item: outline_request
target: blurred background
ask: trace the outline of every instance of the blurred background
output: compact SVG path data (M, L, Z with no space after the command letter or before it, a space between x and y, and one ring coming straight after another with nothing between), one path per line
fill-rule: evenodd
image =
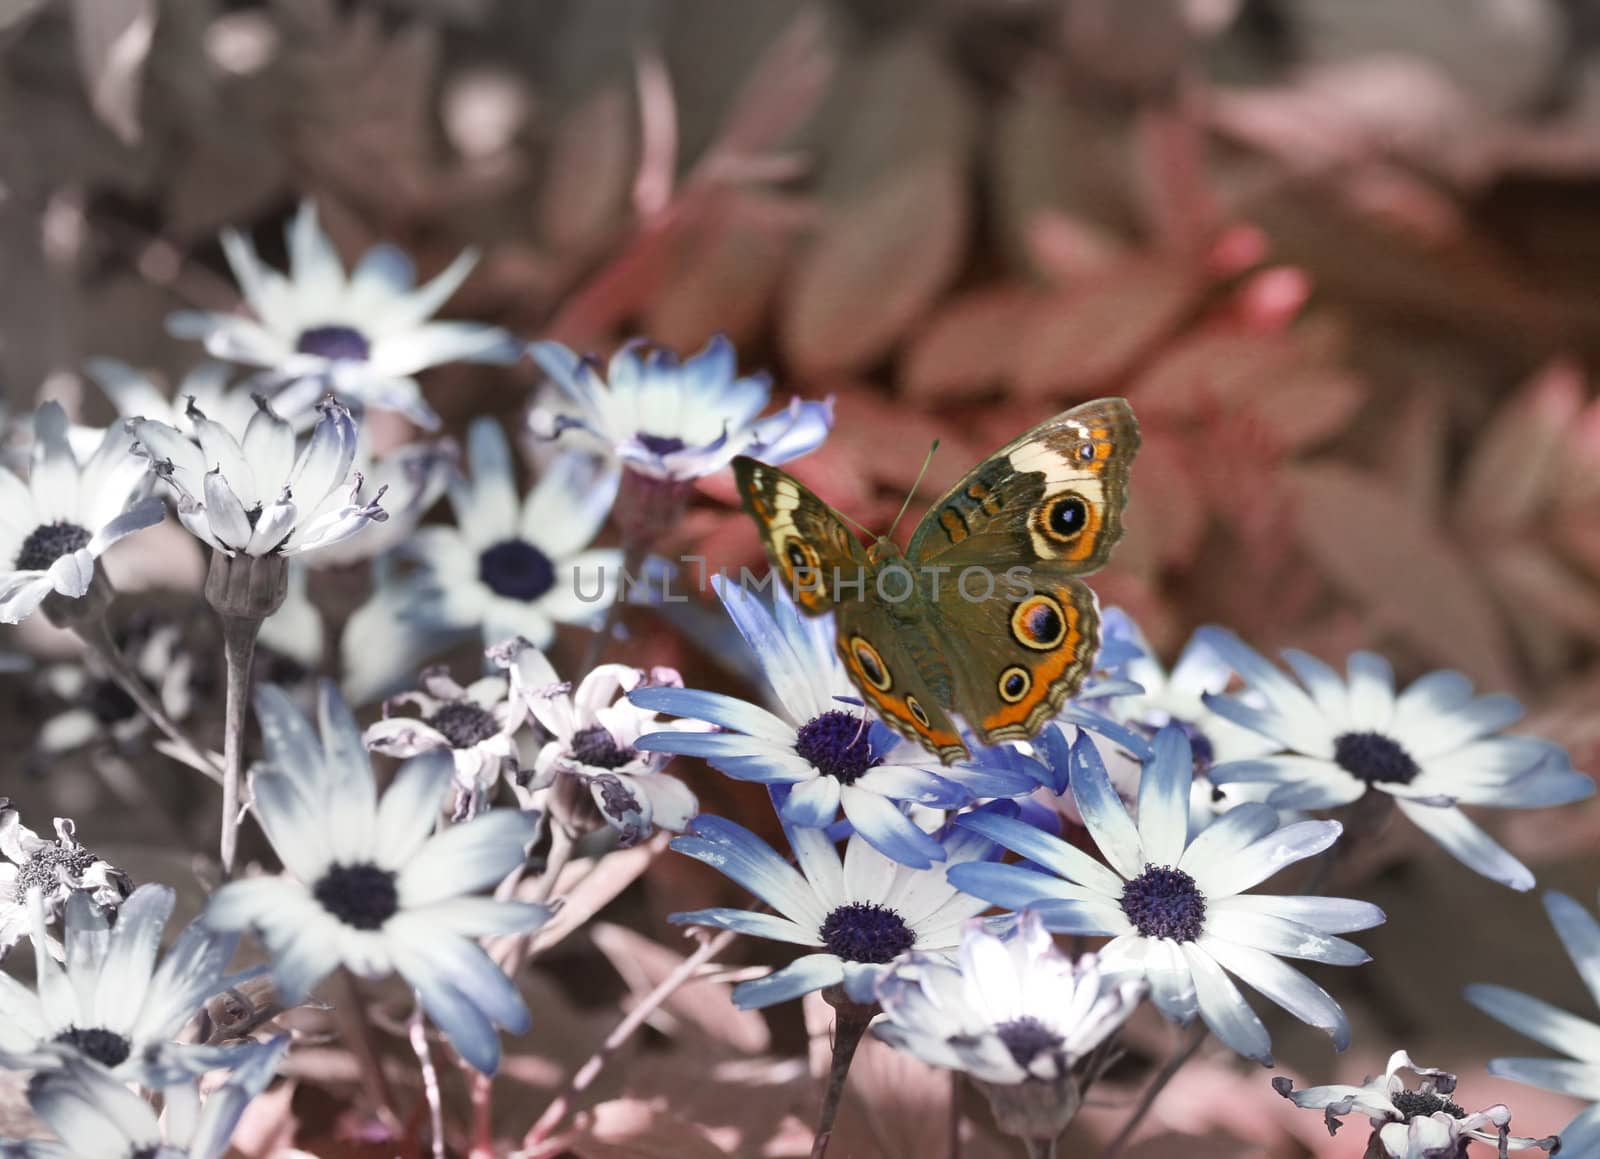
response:
M162 326L173 309L232 309L239 301L216 235L233 224L281 265L283 224L308 195L347 259L382 238L400 242L430 275L469 245L483 260L445 312L594 350L639 333L687 354L720 330L786 394L836 397L838 425L826 446L794 467L825 499L873 527L887 524L937 437L924 502L999 443L1071 403L1111 392L1130 397L1145 429L1124 542L1096 590L1129 611L1169 657L1198 623L1223 622L1265 650L1293 644L1338 662L1356 646L1385 652L1403 679L1448 666L1530 705L1530 730L1569 746L1580 769L1600 768L1600 412L1589 370L1600 345L1600 2L1581 0L887 0L808 4L779 0L275 0L0 0L0 380L12 415L57 397L97 424L112 410L81 374L85 357L114 356L175 382L199 356ZM1468 1109L1505 1098L1523 1134L1554 1132L1572 1113L1565 1101L1487 1078L1482 1060L1527 1046L1460 1002L1463 982L1503 981L1581 1010L1584 996L1537 903L1472 876L1412 833L1390 833L1386 852L1338 884L1389 909L1391 923L1363 941L1378 961L1362 970L1312 972L1353 1010L1357 1044L1339 1060L1299 1022L1270 1020L1283 1060L1308 1082L1357 1081L1402 1046L1421 1062L1462 1072ZM1212 1137L1219 1155L1360 1155L1356 1127L1329 1143L1315 1114L1296 1113L1256 1074L1218 1057L1192 1068L1153 1116L1158 1128ZM1593 902L1600 804L1506 818L1496 831L1549 884ZM516 424L538 376L529 361L513 368L443 367L423 376L429 399L454 431L486 411ZM736 567L760 551L730 492L711 483L680 533L681 545ZM0 779L0 791L78 810L80 832L124 808L33 761ZM855 1155L898 1155L892 1108L920 1118L905 1079L881 1076ZM723 1123L730 1086L690 1094L660 1065L634 1076L698 1123ZM703 880L663 862L635 909L650 936ZM11 684L16 751L54 709L39 669ZM126 564L151 597L199 582L199 554ZM706 1031L709 1016L682 1020L724 1061L749 1056L752 1039ZM748 1129L734 1153L788 1155ZM1090 1110L1083 1129L1104 1131L1126 1111ZM701 799L737 815L702 768ZM692 673L696 661L671 642L651 645Z

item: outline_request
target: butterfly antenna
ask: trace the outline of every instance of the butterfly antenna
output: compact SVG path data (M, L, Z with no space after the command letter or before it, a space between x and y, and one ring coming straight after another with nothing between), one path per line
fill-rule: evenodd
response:
M834 513L841 519L860 531L870 539L876 537L874 532L869 528L852 518L842 511L833 508Z
M889 529L882 538L892 538L899 523L904 516L924 477L934 455L938 448L940 440L934 440L918 474L907 496Z

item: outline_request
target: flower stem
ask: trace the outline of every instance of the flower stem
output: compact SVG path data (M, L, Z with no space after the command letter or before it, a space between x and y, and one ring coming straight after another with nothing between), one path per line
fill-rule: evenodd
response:
M1123 1150L1164 1089L1184 1066L1194 1057L1206 1039L1208 1031L1204 1022L1197 1019L1189 1028L1185 1042L1168 1061L1147 1087L1131 1116L1119 1132L1101 1153L1101 1159L1115 1159Z
M198 748L169 717L155 695L118 649L104 616L98 616L70 625L89 651L103 663L115 682L183 755L186 762L220 785L224 779L213 759Z
M333 977L339 992L338 1000L333 1004L333 1013L342 1038L356 1059L364 1088L374 1114L394 1138L400 1138L404 1128L394 1110L395 1102L392 1091L382 1068L382 1062L364 1000L355 977L346 969L340 969Z
M823 1159L827 1152L851 1064L857 1049L877 1010L877 1006L855 1003L847 998L840 987L830 987L823 995L837 1012L830 1072L818 1118L810 1159Z
M1054 1159L1057 1153L1056 1146L1056 1139L1028 1139L1023 1141L1028 1159Z
M734 931L723 931L705 941L638 1003L607 1037L598 1049L574 1074L563 1091L552 1101L524 1138L522 1148L515 1154L525 1155L534 1152L563 1121L572 1108L575 1098L591 1085L608 1061L667 999L696 975L705 964L732 943L736 935Z
M446 1159L441 1090L437 1071L431 1056L420 995L413 995L416 1004L408 1024L409 1040L419 1062L423 1089L428 1109L431 1135L431 1151L434 1159Z
M226 668L226 687L223 794L220 854L224 879L232 876L236 854L240 807L245 725L250 692L251 674L256 641L262 621L256 618L222 615Z

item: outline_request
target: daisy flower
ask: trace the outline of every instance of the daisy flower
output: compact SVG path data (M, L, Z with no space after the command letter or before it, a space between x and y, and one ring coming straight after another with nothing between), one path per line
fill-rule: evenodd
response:
M190 431L189 410L190 404L221 422L230 429L243 429L257 408L250 391L244 387L227 389L231 368L219 362L204 362L191 369L169 395L146 374L124 362L108 358L92 358L85 361L84 368L90 379L98 385L123 419L142 418L160 421L179 430Z
M995 935L980 920L968 923L955 962L913 953L894 964L877 982L877 996L886 1017L873 1025L878 1037L932 1065L962 1071L985 1083L1013 1085L1030 1081L1053 1082L1070 1076L1073 1067L1122 1026L1143 998L1146 986L1135 977L1104 972L1093 954L1085 955L1075 964L1058 949L1036 913L1024 909L1006 935Z
M135 419L128 424L138 442L177 497L178 519L198 538L225 556L301 555L341 542L388 516L376 500L362 501L363 479L352 472L358 430L349 410L330 399L319 406L320 416L305 447L297 453L294 429L263 400L240 435L189 406L195 440L159 420Z
M1396 695L1392 671L1385 659L1365 651L1350 655L1347 681L1315 657L1290 649L1283 653L1300 682L1288 677L1228 631L1209 627L1199 633L1265 702L1260 708L1230 696L1206 695L1206 703L1222 716L1276 741L1282 755L1229 762L1211 770L1216 783L1266 782L1274 786L1266 802L1280 808L1321 809L1347 805L1374 791L1387 794L1402 813L1459 861L1483 875L1520 891L1533 888L1533 874L1465 816L1458 805L1534 808L1566 804L1592 795L1593 780L1574 770L1561 747L1532 737L1496 735L1523 715L1519 702L1506 695L1475 697L1469 680L1454 671L1434 671Z
M70 601L88 594L99 557L113 544L137 531L160 523L166 512L160 499L150 494L149 464L132 452L133 438L121 427L108 430L92 455L80 463L69 445L67 415L55 401L43 404L34 415L34 440L27 483L11 472L0 469L0 561L10 561L0 573L0 622L15 624L30 616L52 592Z
M362 406L399 411L427 429L439 427L439 417L425 401L414 375L430 367L451 362L514 362L522 351L502 329L477 322L429 320L465 280L478 258L468 250L437 276L418 288L413 261L397 247L385 243L368 250L348 275L328 236L319 228L314 204L305 201L286 231L289 259L288 276L262 264L249 240L231 228L222 234L223 249L252 316L184 311L168 317L168 329L175 337L200 340L213 357L266 369L270 381L287 385L274 401L281 414L294 418L329 391Z
M1206 695L1224 692L1235 674L1205 633L1198 633L1187 642L1170 670L1165 669L1137 625L1119 608L1106 609L1103 629L1113 644L1124 641L1129 647L1117 667L1117 674L1139 687L1137 691L1105 700L1103 711L1114 719L1152 734L1169 723L1178 724L1189 735L1198 777L1206 775L1214 764L1265 756L1278 750L1275 742L1226 718L1206 703Z
M1571 1057L1566 1059L1496 1058L1487 1064L1491 1074L1585 1100L1593 1104L1568 1123L1561 1133L1563 1155L1580 1156L1600 1153L1600 1024L1577 1016L1534 997L1497 985L1478 984L1465 988L1466 999L1492 1017L1548 1047ZM1592 997L1600 1004L1600 924L1578 901L1553 890L1544 895L1544 905L1557 934Z
M446 667L431 667L419 674L421 689L389 698L383 705L383 718L368 727L363 738L367 748L393 757L408 758L434 750L449 751L453 761L458 798L479 806L502 774L517 770L517 748L514 737L526 718L526 708L519 699L509 696L509 680L500 676L485 677L464 688L452 679ZM417 716L392 715L403 707L416 710Z
M158 964L158 947L175 902L175 892L167 886L148 884L138 888L117 908L115 922L81 892L67 900L64 922L65 965L55 963L42 936L34 935L37 992L7 978L0 986L0 1066L17 1069L48 1070L71 1058L91 1059L122 1081L157 1090L229 1064L236 1048L176 1042L175 1038L208 999L237 983L241 977L223 974L237 947L237 937L220 937L196 925L188 926ZM43 928L43 897L34 889L29 903Z
M457 525L421 527L401 553L421 566L398 583L394 596L402 606L402 618L424 631L431 625L460 631L481 626L485 647L520 635L541 648L552 641L557 623L584 623L596 620L618 586L623 554L615 549L587 549L607 518L616 489L616 474L585 454L563 455L551 464L527 498L519 497L508 443L497 421L483 416L468 429L469 478L452 483L449 494Z
M1534 1139L1509 1135L1510 1110L1501 1103L1470 1114L1450 1098L1457 1086L1457 1077L1443 1070L1416 1065L1404 1050L1393 1052L1384 1073L1359 1086L1331 1084L1294 1091L1290 1080L1281 1076L1272 1080L1274 1089L1302 1108L1322 1110L1330 1135L1340 1129L1342 1116L1357 1114L1368 1116L1379 1150L1367 1152L1396 1159L1460 1159L1470 1141L1495 1144L1503 1158L1509 1150L1538 1149L1551 1152L1557 1145L1556 1138ZM1422 1081L1410 1088L1397 1073L1402 1070L1410 1070Z
M1349 1022L1331 996L1279 958L1290 957L1340 965L1358 965L1370 959L1362 949L1334 934L1369 928L1385 920L1381 910L1364 902L1336 898L1252 896L1245 892L1287 866L1329 848L1342 831L1335 821L1307 821L1280 827L1275 810L1257 803L1242 803L1190 840L1187 832L1193 755L1182 729L1169 725L1155 735L1152 758L1140 778L1136 824L1114 789L1092 741L1084 734L1072 747L1071 793L1104 862L1013 817L991 810L959 817L955 823L992 839L1044 869L982 862L950 868L952 885L1002 906L1035 908L1050 931L1112 938L1099 954L1102 968L1142 974L1150 983L1152 1000L1167 1018L1187 1025L1198 1014L1218 1039L1240 1054L1270 1065L1270 1040L1265 1028L1228 975L1234 975L1300 1019L1330 1034L1338 1050L1349 1044Z
M134 887L128 875L77 842L74 823L68 818L55 818L55 840L42 838L25 825L7 798L0 797L0 892L0 959L35 927L26 904L29 890L39 890L48 922L60 918L68 899L81 892L102 908L115 908Z
M320 739L279 688L267 686L256 694L266 759L252 770L253 811L287 872L232 881L215 892L200 919L212 929L230 932L252 929L267 947L274 982L287 1005L297 1004L330 972L341 965L364 978L381 978L397 972L419 996L423 1007L469 1064L484 1074L495 1071L501 1054L495 1025L520 1033L529 1027L528 1011L514 985L472 938L534 930L550 917L548 907L472 896L498 883L522 862L537 821L514 810L493 810L433 834L454 764L439 751L427 753L404 764L380 802L359 728L330 682L322 684L319 700Z
M29 1159L222 1159L248 1104L269 1085L291 1040L285 1035L266 1042L233 1048L237 1066L225 1081L202 1099L195 1085L164 1090L165 1115L159 1118L152 1106L99 1066L77 1059L67 1061L61 1068L34 1074L28 1085L29 1106L56 1136L56 1140L0 1140L0 1155Z
M856 833L886 856L912 867L925 868L942 858L945 848L902 812L902 804L955 809L977 796L1002 797L1031 792L1039 783L1021 767L964 765L944 766L937 774L921 766L937 760L869 716L837 656L831 617L808 618L799 612L781 584L774 584L771 611L760 599L720 575L712 581L719 598L758 661L775 696L775 712L719 693L671 688L641 689L628 697L635 706L719 725L721 732L668 731L647 733L635 745L642 750L699 756L730 777L777 786L780 813L787 822L802 827L830 826L841 809Z
M649 672L616 664L600 665L589 672L575 689L560 680L545 655L521 639L490 652L511 674L512 689L548 736L534 760L531 777L515 786L525 808L537 807L562 777L578 784L626 848L648 837L657 828L681 833L698 810L697 796L679 780L663 772L672 755L635 748L641 733L658 725L655 712L628 703L626 694L642 687L682 687L677 671L660 667Z
M535 437L557 437L570 430L583 433L591 444L617 456L631 471L659 480L688 481L719 471L739 455L749 455L775 465L808 454L822 443L833 423L832 400L811 403L792 398L787 407L763 419L758 417L771 401L772 385L767 374L738 377L735 350L723 335L717 335L698 353L682 362L670 352L636 339L614 353L603 378L596 360L580 357L555 341L530 345L529 353L552 380L571 409L535 409L529 419Z
M460 450L454 439L446 438L433 441L402 444L374 458L363 428L351 472L364 480L373 493L383 495L383 507L388 519L368 526L362 534L318 550L309 562L318 567L339 567L362 563L398 548L410 540L422 519L442 497L459 470Z
M771 907L775 914L722 907L669 915L673 923L719 928L810 948L815 950L761 979L736 985L732 998L742 1010L763 1007L839 985L853 1003L875 1003L875 987L887 964L913 950L949 958L958 951L965 922L987 908L989 903L962 893L946 880L945 865L916 870L886 857L857 835L847 841L842 858L833 840L822 829L796 828L787 830L798 868L788 863L755 834L735 823L710 814L693 819L689 834L673 839L672 849L715 867ZM953 867L990 855L993 845L975 833L956 831L945 835L944 859Z
M52 665L41 674L44 686L63 703L62 711L44 720L38 727L36 745L45 754L62 753L106 738L123 747L148 734L154 725L112 675L99 653L89 650L73 661ZM193 706L196 686L194 656L183 644L180 626L164 617L141 615L112 634L119 651L156 697L169 718L176 722L184 721Z

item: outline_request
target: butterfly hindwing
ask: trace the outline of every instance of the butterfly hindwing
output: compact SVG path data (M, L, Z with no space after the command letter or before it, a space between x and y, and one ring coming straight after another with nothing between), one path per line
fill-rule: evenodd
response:
M742 504L758 525L770 560L799 607L808 615L820 615L832 607L831 581L837 575L859 576L867 564L865 554L855 536L831 508L786 472L742 455L732 462Z
M1094 592L1055 563L1037 564L1024 587L971 603L959 596L933 606L931 616L942 643L962 661L952 666L955 689L951 705L984 744L1028 739L1053 718L1084 681L1098 655L1100 618Z
M888 607L863 600L843 599L835 607L838 654L864 699L890 727L934 751L947 763L967 754L966 747L943 706L951 697L953 682L931 623L916 605Z

